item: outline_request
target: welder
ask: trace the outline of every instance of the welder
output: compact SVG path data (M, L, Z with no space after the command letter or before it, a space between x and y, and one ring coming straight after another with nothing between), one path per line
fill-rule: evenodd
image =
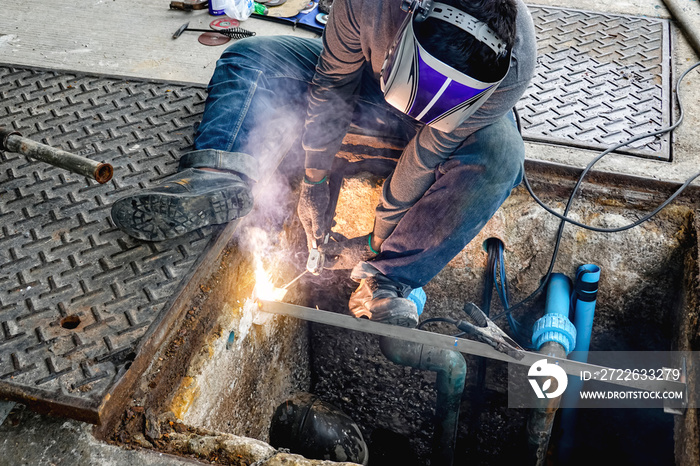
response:
M348 269L359 285L349 300L351 314L398 325L415 326L419 320L415 303L407 298L412 289L425 285L469 243L521 181L525 149L511 112L535 72L536 54L534 26L523 0L334 0L322 39L281 36L255 37L238 41L224 52L211 79L203 117L195 135L194 150L181 156L178 173L154 187L116 201L111 211L116 226L138 239L153 240L169 239L207 225L225 223L250 212L253 202L251 191L265 167L283 151L287 151L301 127L305 166L297 211L307 236L309 250L317 248L325 255L327 268ZM329 181L333 160L351 123L405 140L406 146L392 173L387 177L375 216L373 231L365 236L323 244L330 228L327 212L330 198ZM269 137L269 122L282 114L283 130L276 137Z

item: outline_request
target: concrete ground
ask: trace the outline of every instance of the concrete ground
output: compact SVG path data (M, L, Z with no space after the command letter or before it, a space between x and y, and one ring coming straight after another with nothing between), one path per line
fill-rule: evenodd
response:
M33 0L29 2L5 2L0 20L0 62L48 68L206 84L211 76L217 59L224 47L206 47L197 41L198 33L185 32L178 40L172 40L172 33L188 20L191 27L206 28L213 18L205 10L186 12L168 9L169 0L82 0L71 2L57 2L53 0ZM191 462L146 451L124 450L94 441L89 426L74 421L50 419L24 412L18 413L17 408L0 428L0 464L80 464L174 464ZM700 131L700 77L696 70L686 80L682 96L685 107L685 122L675 133L673 145L673 162L662 162L612 155L600 164L600 170L679 182L700 168ZM613 2L598 0L538 0L531 3L595 11L666 18L670 16L661 0L630 0ZM531 159L581 167L598 154L588 151L532 143L527 145L526 154ZM674 29L673 79L699 58L679 30ZM249 19L241 25L259 35L286 34L315 37L314 33L267 21ZM687 16L700 29L700 4L696 1L682 0Z

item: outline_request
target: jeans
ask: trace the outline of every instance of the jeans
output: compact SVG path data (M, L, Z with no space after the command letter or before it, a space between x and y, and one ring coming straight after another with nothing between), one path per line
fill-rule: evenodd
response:
M273 171L302 133L306 112L306 96L322 46L321 40L282 36L248 38L235 43L226 50L218 62L208 88L208 95L202 120L195 135L194 150L181 157L180 170L193 167L218 168L237 172L254 181L260 181L265 173ZM371 266L385 275L415 288L426 284L473 239L521 180L524 156L524 146L511 113L494 123L473 133L444 161L428 168L431 180L419 193L412 193L416 201L401 217L382 246L380 254L371 261ZM385 103L378 82L368 73L363 78L353 122L379 137L383 134L408 141L421 127ZM417 154L414 158L402 156L394 172L385 183L384 193L410 191L416 185L425 185L424 178L419 182L416 173L427 169Z

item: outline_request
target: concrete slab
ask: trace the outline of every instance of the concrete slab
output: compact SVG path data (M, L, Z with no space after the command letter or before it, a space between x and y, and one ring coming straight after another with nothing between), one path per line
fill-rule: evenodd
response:
M40 0L26 4L8 5L0 21L0 60L10 63L115 75L162 79L205 84L209 81L217 59L225 46L204 46L197 41L199 33L185 32L176 40L172 39L173 33L187 21L192 28L209 28L208 24L216 18L204 10L188 12L169 9L169 0L142 2L135 0L83 0L76 2L55 2ZM303 30L294 30L288 26L261 20L249 19L240 25L260 35L292 34L308 37L319 37L315 33Z
M13 466L32 465L63 465L86 466L98 465L109 466L135 465L154 466L169 466L203 464L192 460L143 449L129 450L97 441L91 434L89 425L75 421L41 416L18 406L4 424L0 426L0 451L2 455L0 463Z

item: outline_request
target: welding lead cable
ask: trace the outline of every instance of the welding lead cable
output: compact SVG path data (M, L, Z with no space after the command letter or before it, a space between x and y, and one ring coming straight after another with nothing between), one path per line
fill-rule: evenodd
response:
M535 298L545 289L553 270L566 223L571 223L582 228L604 233L613 233L623 231L634 227L650 219L674 200L679 195L696 179L700 176L700 171L687 179L671 196L658 206L655 210L633 223L622 227L606 229L583 224L572 219L567 216L576 195L584 178L596 163L611 152L639 140L664 134L672 131L678 127L684 119L685 112L681 98L681 88L683 80L691 71L700 66L700 62L697 62L684 71L677 80L675 88L676 100L678 104L679 112L678 120L674 124L651 133L638 135L611 147L600 154L589 163L581 173L575 186L570 195L563 214L556 212L539 199L533 191L525 172L523 174L523 181L531 197L545 210L561 220L556 239L553 253L548 270L541 280L538 288L525 298L492 318L495 320L505 315L509 315L512 311L521 307ZM521 132L520 116L514 111L518 128Z
M535 201L548 212L561 220L583 228L597 232L608 233L614 233L624 231L640 225L650 219L674 200L696 179L700 176L700 171L690 177L667 199L654 210L640 219L632 223L622 227L612 228L601 228L584 224L572 219L567 216L574 199L585 177L595 164L605 156L612 152L639 140L657 136L673 131L681 124L684 118L684 109L680 95L682 81L687 74L700 65L700 61L687 69L679 78L676 85L676 97L679 109L679 116L677 122L669 126L650 133L637 135L613 146L604 151L592 160L581 173L567 203L564 213L560 214L547 205L540 199L536 195L533 191L526 176L523 177L526 188Z

